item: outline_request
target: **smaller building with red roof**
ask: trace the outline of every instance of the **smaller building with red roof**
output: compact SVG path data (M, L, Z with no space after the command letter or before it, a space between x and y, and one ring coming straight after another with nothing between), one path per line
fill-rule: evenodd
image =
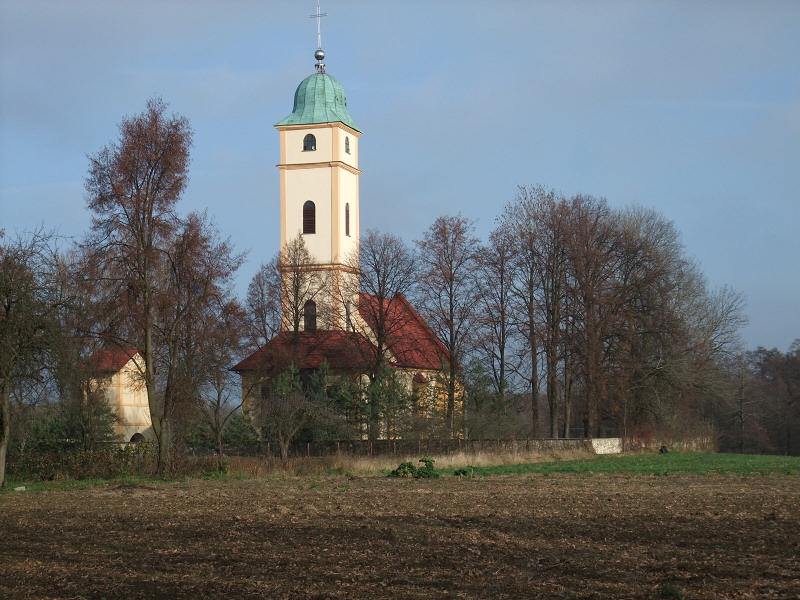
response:
M115 412L117 419L115 426L115 437L122 442L141 441L153 438L152 423L150 416L147 391L142 378L143 360L137 349L108 349L96 351L86 362L85 368L92 377L87 392L102 394L108 404Z

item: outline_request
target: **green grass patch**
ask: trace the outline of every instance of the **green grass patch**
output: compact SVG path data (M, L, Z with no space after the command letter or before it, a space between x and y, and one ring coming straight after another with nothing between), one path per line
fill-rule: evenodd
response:
M690 453L671 452L667 454L602 455L592 459L560 462L531 463L473 468L475 476L486 476L510 474L575 474L587 476L601 474L664 476L684 474L699 475L779 476L800 476L800 457L756 455Z
M800 457L754 455L672 452L665 454L601 455L590 459L490 466L471 466L447 471L434 469L432 459L423 459L424 466L417 466L412 463L401 464L394 475L420 478L434 478L445 475L467 478L503 475L537 475L544 476L571 474L583 477L605 474L666 477L672 475L762 476L793 477L800 476ZM130 475L113 478L59 479L52 481L21 481L15 478L6 481L6 486L0 489L0 494L14 493L13 488L25 485L25 493L33 492L82 490L87 488L128 486L133 487L171 482L179 484L194 481L220 481L246 479L251 477L237 471L222 472L212 469L193 476L186 475L161 478L143 475ZM352 470L332 469L317 473L307 481L311 489L317 488L319 477L354 477ZM378 469L368 474L358 472L363 475L389 475L391 471ZM405 466L407 472L400 472Z
M0 494L27 493L83 490L91 488L146 487L152 484L177 483L187 481L187 477L160 478L143 476L124 476L110 479L102 478L83 479L77 480L69 479L49 481L22 481L12 482L6 481L6 486L0 489ZM24 492L15 492L14 488L21 486L25 488Z

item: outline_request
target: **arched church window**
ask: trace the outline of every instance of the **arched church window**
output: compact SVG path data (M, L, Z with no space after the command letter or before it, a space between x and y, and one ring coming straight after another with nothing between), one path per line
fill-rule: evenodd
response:
M304 305L303 315L304 319L304 331L308 332L312 332L316 331L317 324L316 321L316 303L312 300L308 300Z
M303 151L316 151L316 140L314 134L308 134L304 137L303 144Z
M315 204L311 201L306 201L303 206L303 234L315 234Z
M350 237L350 210L349 203L346 203L345 208L345 230L346 236Z
M345 330L349 332L350 330L351 332L351 312L350 305L349 303L345 303Z
M349 137L346 136L345 139L345 152L349 154L350 154L350 146Z

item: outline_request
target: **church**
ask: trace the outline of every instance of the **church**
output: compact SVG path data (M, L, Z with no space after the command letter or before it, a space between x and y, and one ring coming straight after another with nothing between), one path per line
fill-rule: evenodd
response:
M400 294L383 300L359 291L358 251L359 247L359 138L362 133L351 118L342 84L325 70L325 54L319 46L315 54L315 72L303 80L296 89L292 113L274 124L279 133L280 161L281 281L282 329L270 342L231 368L242 377L243 412L252 411L265 391L270 379L293 364L301 373L309 374L326 363L331 375L346 375L355 381L366 382L370 364L374 364L378 346L405 389L419 397L442 398L442 389L437 376L448 361L447 350L406 298ZM282 258L299 246L309 259L298 265ZM301 286L307 292L301 298L297 291Z

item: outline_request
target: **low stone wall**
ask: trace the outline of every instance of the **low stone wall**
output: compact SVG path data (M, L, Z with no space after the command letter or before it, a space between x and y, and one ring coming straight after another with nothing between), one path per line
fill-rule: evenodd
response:
M501 452L514 454L533 451L554 452L578 451L600 455L628 452L657 452L663 444L671 451L716 452L714 439L699 437L685 440L649 440L646 444L640 440L620 438L501 439L437 440L380 440L371 442L367 440L354 440L326 443L295 443L290 446L290 457L320 457L342 453L357 456L423 456ZM278 444L264 442L246 447L225 447L225 453L229 455L245 455L268 456L279 454ZM214 449L198 448L189 452L200 455L213 453Z
M562 439L445 440L421 440L417 441L405 440L380 440L372 442L364 440L334 442L325 444L315 443L295 443L290 446L289 457L313 457L328 456L342 453L357 456L396 456L417 455L421 456L446 455L458 453L470 454L488 452L521 453L535 451L553 452L576 451L595 453L592 440L580 438ZM274 455L280 453L277 444L265 442L246 447L225 447L225 453L229 455ZM195 454L212 453L213 449L195 449Z
M713 436L698 436L698 437L682 439L666 438L655 438L644 440L637 438L628 438L623 441L624 447L624 451L630 452L643 451L652 451L657 452L663 445L670 451L674 450L688 452L714 453L719 451L717 441Z
M593 438L591 441L591 446L596 454L618 454L623 452L623 442L622 438Z

